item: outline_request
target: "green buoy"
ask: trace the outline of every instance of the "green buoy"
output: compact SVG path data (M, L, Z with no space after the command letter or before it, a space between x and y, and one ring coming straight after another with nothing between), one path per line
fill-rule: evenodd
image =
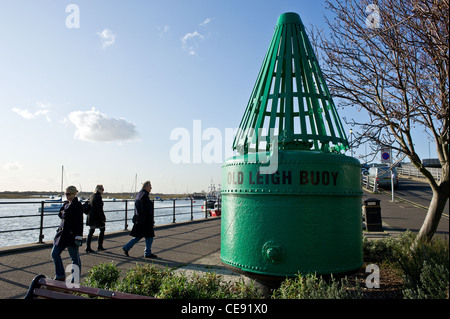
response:
M266 276L294 276L300 273L314 273L323 274L349 272L362 266L361 183L360 164L358 160L342 154L349 146L343 127L299 15L295 13L285 13L280 16L273 36L233 144L233 148L239 155L227 159L222 168L222 191L221 261L237 271Z

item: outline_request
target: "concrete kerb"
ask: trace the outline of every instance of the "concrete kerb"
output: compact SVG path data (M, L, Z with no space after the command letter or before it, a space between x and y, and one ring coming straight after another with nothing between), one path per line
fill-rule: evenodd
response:
M188 277L192 276L196 273L207 273L214 273L217 275L222 277L225 282L235 282L242 281L248 285L253 280L243 275L235 272L225 267L220 258L220 250L219 250L209 255L196 260L190 264L176 268L173 272L182 274Z
M363 237L367 238L369 241L372 240L377 240L389 237L396 238L397 238L404 232L396 230L391 230L389 225L384 222L383 223L383 229L385 229L381 232L367 231L363 230Z

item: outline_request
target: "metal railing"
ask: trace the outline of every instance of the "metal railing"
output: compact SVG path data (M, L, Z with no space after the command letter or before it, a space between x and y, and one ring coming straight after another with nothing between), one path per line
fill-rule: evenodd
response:
M425 178L425 177L416 167L408 166L406 167L397 167L396 170L398 174L399 175L406 176L410 176L418 178ZM362 176L362 186L369 190L373 191L374 193L377 192L378 187L376 179L369 179L368 175L364 175L366 176ZM427 169L438 182L441 178L442 174L442 172L440 168L433 168L427 167Z
M425 177L416 167L412 166L409 166L405 167L397 168L397 171L399 175L407 176L411 176L419 178L425 178ZM427 167L426 169L431 173L434 178L438 181L441 179L441 175L442 173L440 168L433 168Z
M362 186L371 191L375 194L378 190L378 180L376 179L370 179L368 175L364 175L366 176L362 176Z
M44 226L44 219L53 216L57 216L59 212L49 213L46 209L46 204L50 204L49 202L41 201L17 202L19 201L9 202L0 202L0 206L7 205L40 205L40 209L37 210L37 214L16 215L0 216L0 225L3 225L0 229L0 234L27 231L39 231L38 243L43 243L44 234L44 229L56 228L60 225ZM204 213L204 218L208 218L209 209L207 209L202 199L198 200L200 204L190 198L190 203L186 205L176 205L177 202L186 201L172 199L172 205L161 207L155 207L155 219L171 217L172 223L176 223L177 217L190 214L190 221L194 220L194 214L199 213ZM106 208L111 203L124 203L123 209L106 209L104 210L106 217L106 223L120 222L124 222L123 230L128 230L129 222L132 218L134 214L134 200L126 200L104 201L104 203ZM32 218L33 217L39 217L39 227L33 227L4 230L5 220L12 219ZM107 214L112 212L123 212L123 217L118 219L109 219ZM156 212L162 209L171 210L171 213L157 215ZM131 201L131 205L127 204ZM182 212L179 211L180 208Z

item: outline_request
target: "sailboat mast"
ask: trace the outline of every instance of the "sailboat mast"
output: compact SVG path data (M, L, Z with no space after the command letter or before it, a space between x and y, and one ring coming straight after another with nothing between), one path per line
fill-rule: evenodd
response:
M63 182L64 170L64 166L62 165L61 181L61 198L63 198Z

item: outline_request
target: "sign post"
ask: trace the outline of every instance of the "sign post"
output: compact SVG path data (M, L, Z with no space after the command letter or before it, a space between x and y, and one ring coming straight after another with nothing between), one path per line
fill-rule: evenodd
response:
M385 148L381 150L381 163L390 164L392 164L391 152L390 148ZM391 176L391 195L392 193L391 201L394 202L394 174L393 169L392 169L394 165L392 165L390 166Z
M394 174L393 167L391 167L391 195L392 193L391 201L394 202Z

